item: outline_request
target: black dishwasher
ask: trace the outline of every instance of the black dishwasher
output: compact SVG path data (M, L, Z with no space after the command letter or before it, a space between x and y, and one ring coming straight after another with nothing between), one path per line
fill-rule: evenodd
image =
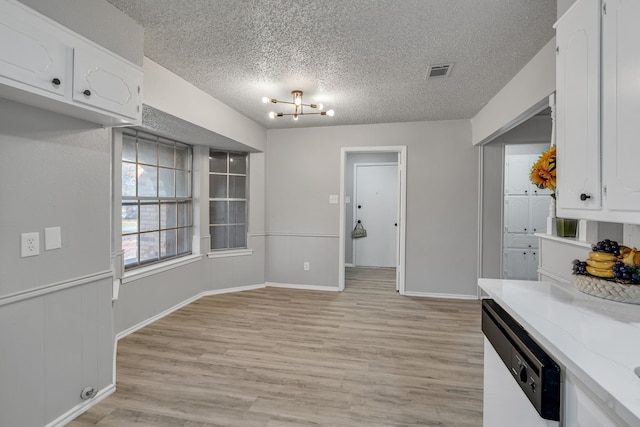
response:
M558 365L529 335L523 327L492 299L483 299L482 304L482 330L487 339L492 345L504 363L515 380L542 418L549 420L559 421L560 417L561 393L560 387L561 377L561 371Z

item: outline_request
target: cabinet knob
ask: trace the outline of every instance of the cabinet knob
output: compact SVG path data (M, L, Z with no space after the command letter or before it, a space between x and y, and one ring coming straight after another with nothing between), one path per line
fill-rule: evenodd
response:
M55 79L52 79L52 84L57 86L61 84L61 80L57 78L53 78Z
M83 94L86 96L91 96L91 91L87 89L83 91Z
M580 196L580 200L582 201L586 201L586 200L591 198L591 196L584 193L583 192Z

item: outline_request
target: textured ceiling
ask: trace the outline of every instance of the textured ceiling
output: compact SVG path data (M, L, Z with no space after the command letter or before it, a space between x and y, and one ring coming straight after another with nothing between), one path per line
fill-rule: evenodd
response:
M268 128L464 119L472 118L554 35L552 27L556 16L556 0L251 0L108 0L145 28L145 55L236 110ZM304 103L320 103L335 110L335 117L304 116L295 122L290 118L268 119L269 110L289 112L286 105L262 104L262 96L290 101L292 89L304 90ZM424 80L428 65L451 62L455 64L450 77Z

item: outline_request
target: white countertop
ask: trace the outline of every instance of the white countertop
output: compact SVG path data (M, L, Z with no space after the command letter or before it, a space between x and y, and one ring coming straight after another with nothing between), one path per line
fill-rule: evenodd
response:
M512 316L562 365L579 379L607 408L632 426L640 425L640 379L633 370L640 365L640 306L609 301L583 294L570 285L564 286L547 282L488 279L479 278L477 284Z

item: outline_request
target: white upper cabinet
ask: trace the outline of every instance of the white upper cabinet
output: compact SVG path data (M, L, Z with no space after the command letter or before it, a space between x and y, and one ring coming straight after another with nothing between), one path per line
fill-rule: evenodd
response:
M18 84L22 84L46 91L63 97L65 93L66 81L66 65L67 45L59 39L47 34L40 25L15 9L8 9L2 11L0 18L0 75Z
M107 126L141 124L141 113L142 69L112 53L20 3L14 0L0 0L0 97L9 99Z
M139 98L142 82L142 75L137 69L127 66L119 59L110 54L101 51L79 48L74 51L74 79L73 100L90 106L120 114L135 120L138 116L140 102Z
M599 0L578 0L557 24L556 103L557 169L557 204L558 216L577 217L581 211L601 209L600 144L600 10Z
M603 21L603 63L604 67L603 92L603 149L602 153L603 169L603 183L605 191L606 207L612 211L634 211L639 218L640 206L640 26L640 0L607 0L604 6Z
M557 144L558 216L622 223L640 224L640 144L637 139L640 132L640 61L637 48L640 41L640 2L636 0L578 0L557 23Z

